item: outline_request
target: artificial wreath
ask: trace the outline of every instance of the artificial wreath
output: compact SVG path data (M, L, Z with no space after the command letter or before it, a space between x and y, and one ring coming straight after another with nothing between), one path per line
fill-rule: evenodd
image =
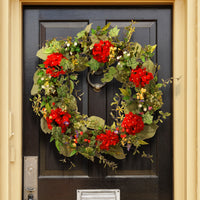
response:
M68 36L66 40L56 40L55 38L48 42L37 52L37 56L43 60L43 64L39 64L33 78L34 82L31 92L33 96L31 100L33 109L37 115L41 116L41 128L44 133L49 133L51 136L50 142L55 141L55 145L59 152L61 154L68 158L80 154L93 162L96 156L100 162L113 169L117 168L116 163L106 158L106 155L110 155L117 159L126 159L125 149L134 149L133 155L139 152L138 148L142 145L148 144L145 140L154 136L160 122L171 114L162 112L161 108L163 104L161 87L166 86L168 80L158 84L157 76L159 67L151 61L156 45L148 45L143 48L139 43L130 41L131 37L135 30L133 21L128 27L125 27L125 36L123 41L119 40L119 30L116 25L114 28L109 29L110 23L102 28L98 26L97 29L92 29L90 24L73 38ZM110 126L105 124L105 120L97 116L88 116L79 112L77 105L77 100L81 100L81 96L78 96L74 86L78 84L78 72L88 69L93 73L103 68L104 77L100 80L104 83L109 82L115 79L120 82L122 86L113 98L111 115L114 123ZM141 156L148 156L144 152Z

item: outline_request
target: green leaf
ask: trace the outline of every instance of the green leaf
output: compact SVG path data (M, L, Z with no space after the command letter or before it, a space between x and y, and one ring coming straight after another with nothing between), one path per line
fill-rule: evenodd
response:
M44 53L47 54L52 54L54 52L52 48L44 48Z
M62 84L61 86L57 88L57 93L59 98L61 98L66 97L67 93L69 90L69 85L65 84Z
M98 43L99 43L99 40L95 34L92 34L90 37L91 40L93 44Z
M94 156L91 156L86 153L82 152L79 152L81 155L90 160L93 162L94 162Z
M109 69L109 73L113 75L114 75L118 72L117 71L115 67L110 67Z
M91 29L91 33L94 34L96 34L96 30L95 29Z
M81 65L75 66L74 71L79 72L80 71L84 71L88 66L83 64Z
M117 28L117 25L109 31L110 38L111 37L117 37L119 33L120 29Z
M160 88L164 85L161 83L159 83L156 85L158 89L159 88Z
M79 122L81 121L76 121L78 122L74 122L74 128L81 131L86 132L87 130L87 128L85 126L84 121Z
M77 150L73 150L70 154L69 158L70 157L71 157L77 153Z
M74 89L74 83L71 79L70 82L70 93L71 95Z
M56 136L56 137L61 134L61 127L57 126L53 126L52 131L52 136Z
M132 58L128 59L127 64L127 66L132 68L133 69L134 69L138 66L139 62L137 62L135 57L130 57Z
M39 77L38 73L41 71L42 73L42 70L38 69L34 74L33 78L34 84L37 84Z
M111 126L111 130L115 130L116 128L116 123L114 121L113 124Z
M88 63L91 69L91 70L96 71L99 69L100 65L100 63L94 59L92 57Z
M148 139L153 137L155 134L158 127L158 126L154 124L152 125L146 125L144 126L144 130L139 133L136 134L136 136L142 140Z
M52 54L50 53L45 53L45 48L44 47L40 49L37 51L37 52L36 56L43 60L46 60L48 55Z
M122 83L126 83L128 78L129 78L130 74L130 69L128 68L122 68L124 67L121 68L118 64L117 67L118 73L115 74L115 79L116 79L120 82Z
M100 80L103 82L110 82L114 79L113 78L117 73L117 71L115 67L110 67L108 72L104 74L104 77Z
M92 116L88 118L87 123L87 127L91 129L96 129L103 128L105 125L105 120L99 117L95 116Z
M82 32L77 33L77 39L79 39L83 37L84 36L85 36L86 31L84 30L80 31Z
M91 29L93 23L90 23L90 24L86 26L85 31L85 32L89 33Z
M56 140L55 143L55 145L58 151L60 152L60 147L62 143L59 142L61 141Z
M59 150L60 154L65 155L63 156L69 157L73 156L75 154L71 155L73 154L71 153L75 151L75 149L70 147L68 144L64 144L59 142L58 145Z
M45 107L46 107L48 113L51 113L51 108L49 104L50 103L46 103Z
M109 39L108 38L106 35L102 35L97 37L99 38L99 39L104 41Z
M143 62L145 62L146 61L145 56L141 56L142 63Z
M71 80L77 80L78 77L77 74L71 74L70 77Z
M55 138L53 136L51 136L50 140L50 144Z
M45 64L39 64L38 66L41 68L45 68Z
M126 155L125 155L122 147L118 146L111 146L109 150L108 149L107 153L117 159L121 159L119 160L124 159L126 158Z
M40 77L46 74L44 69L38 69L40 70L36 70L39 72L36 74Z
M109 23L105 25L102 29L102 31L105 31L110 27L111 23Z
M43 117L42 117L40 121L40 125L43 132L46 133L51 133L52 132L48 127L46 119ZM51 141L50 140L50 142L51 142Z
M135 42L137 43L134 43L135 49L138 54L140 54L142 49L142 47L139 43Z
M94 148L90 147L86 147L85 150L86 153L91 156L94 156L95 152Z
M90 37L92 44L90 47L91 48L93 48L94 44L101 42L100 41L95 34L92 34Z
M119 89L123 96L130 96L130 91L127 89L119 88Z
M140 140L137 142L141 145L147 145L150 144L142 140Z
M131 104L125 106L125 110L124 110L126 115L127 114L130 112L133 112L134 115L138 110L138 104L136 102L132 102Z
M66 59L62 59L60 63L60 66L62 66L64 70L67 70L69 65L67 62L70 62Z
M151 47L151 52L152 54L154 50L155 50L157 46L156 44L152 46Z
M35 95L39 92L39 88L38 84L33 84L33 86L31 90L31 95Z
M164 113L163 111L159 111L159 114L162 115L163 119L165 119L171 115L171 113L167 112Z
M121 99L125 100L129 100L130 98L130 96L125 96Z
M113 75L109 74L110 73L105 73L103 78L100 80L104 83L107 82L111 82L113 79Z
M147 112L142 116L143 118L143 122L146 124L152 124L153 120L153 116L148 112Z
M69 110L77 111L78 110L76 98L72 95L67 95L67 97L65 99L65 103L67 106Z
M147 69L146 70L146 71L151 72L153 75L155 73L156 69L156 68L153 62L149 59L143 63L142 67Z
M62 48L60 51L61 54L64 54L65 52L65 48Z

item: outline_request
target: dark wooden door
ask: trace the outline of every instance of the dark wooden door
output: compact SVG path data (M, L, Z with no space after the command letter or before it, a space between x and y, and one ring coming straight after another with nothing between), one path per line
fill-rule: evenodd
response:
M121 200L172 200L172 176L172 118L167 119L160 127L155 137L149 140L150 145L144 148L145 151L153 155L153 164L148 160L140 158L140 156L133 157L130 152L126 160L116 161L119 167L116 174L112 170L105 169L97 162L92 163L81 156L72 159L76 167L68 171L70 164L59 162L63 158L58 153L53 143L50 144L48 135L43 134L40 129L39 120L33 112L29 101L31 88L33 83L32 78L39 60L35 55L37 51L45 41L54 37L61 38L65 38L68 36L74 36L88 24L93 22L93 27L102 26L110 22L112 26L118 25L121 29L129 24L132 19L136 20L136 31L132 40L143 44L158 44L154 61L161 65L161 69L158 76L166 79L172 76L172 26L171 22L172 18L172 12L171 7L138 7L134 6L106 7L29 7L25 6L23 20L24 20L23 51L23 75L24 73L23 85L23 156L39 156L38 190L39 200L76 200L76 189L120 189L121 195ZM98 93L93 91L86 81L86 71L80 75L80 80L79 89L84 92L83 100L79 104L79 110L83 113L90 115L96 115L105 118L107 123L111 123L110 110L110 103L114 94L118 90L119 84L114 81L108 84ZM172 91L170 87L166 87L163 91L165 104L163 109L168 112L172 112ZM119 34L123 37L123 31Z

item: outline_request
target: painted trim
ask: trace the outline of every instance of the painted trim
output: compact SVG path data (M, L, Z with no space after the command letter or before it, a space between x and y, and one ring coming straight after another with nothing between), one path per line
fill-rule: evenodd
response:
M200 166L200 48L197 48L197 200L200 200ZM200 1L197 1L197 47L200 47Z
M43 1L37 0L21 0L19 1L23 3L23 5L171 5L173 4L175 0L56 0L58 1L52 0L41 0Z
M186 35L186 27L185 23L186 15L185 16L186 8L186 4L182 1L175 1L173 9L173 77L181 77L180 81L176 80L174 81L173 94L173 115L174 119L173 123L174 133L173 141L174 143L173 148L174 154L173 152L174 162L173 164L174 168L174 200L186 200L186 195L187 193L186 186L186 130L185 123L186 113L185 109L186 105L186 94L185 90L186 84L186 50L185 52L186 46L186 41L185 43Z
M187 174L186 179L187 177L187 199L197 199L197 190L196 186L197 182L197 149L191 147L197 147L197 114L198 116L197 109L197 73L198 69L197 60L197 52L198 48L197 43L197 26L196 28L197 20L197 0L187 0L187 18L186 22L187 30L187 40L186 53L187 57L186 64L187 62L186 73L187 80L186 91L186 138L187 160L186 164ZM191 116L193 117L191 122Z
M0 199L4 199L8 200L9 198L9 164L9 150L8 129L8 121L9 99L9 54L8 56L9 48L9 42L8 38L9 32L9 8L10 6L8 1L0 1L0 30L4 30L0 32L0 40L1 46L5 47L0 49L0 83L0 136L0 188Z
M179 80L175 80L173 86L173 92L174 140L174 200L200 200L200 187L196 186L200 184L200 125L198 125L200 118L200 27L200 2L197 0L122 0L112 0L108 1L104 0L73 0L0 0L0 43L3 48L0 48L0 130L0 199L5 200L21 200L22 198L22 140L22 45L22 5L62 5L139 5L161 5L166 4L173 5L173 71L174 77L183 77ZM12 130L15 133L13 137L10 134Z

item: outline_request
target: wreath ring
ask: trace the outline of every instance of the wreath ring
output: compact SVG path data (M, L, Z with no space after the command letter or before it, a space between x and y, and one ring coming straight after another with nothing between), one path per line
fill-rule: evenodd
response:
M139 152L138 148L143 145L147 145L146 140L154 136L160 122L171 114L160 111L163 104L161 87L166 86L172 79L158 83L157 75L160 67L151 61L156 45L148 45L143 47L138 43L134 43L130 41L135 30L134 23L136 22L131 22L129 26L125 28L126 32L126 36L122 42L118 37L120 31L117 26L109 30L110 23L102 28L98 26L96 30L91 28L92 24L90 24L73 38L68 36L66 40L56 40L55 38L48 42L37 52L37 56L43 60L43 64L39 64L33 78L34 83L31 92L33 96L31 100L33 109L37 115L41 116L41 128L43 132L51 135L50 142L54 141L59 153L68 158L80 154L93 162L96 156L104 165L113 169L117 169L117 164L104 156L108 154L117 159L125 159L126 155L123 149L134 149L133 155ZM89 116L79 113L77 105L77 100L81 100L81 96L74 86L78 83L78 72L86 70L86 68L90 68L87 77L88 83L98 92L106 83L115 79L123 84L113 98L111 115L114 121L111 126L105 124L105 120L96 116ZM92 83L90 79L91 74L96 72L103 67L103 73L102 84L96 83ZM143 152L142 157L146 157L150 158L152 157Z

